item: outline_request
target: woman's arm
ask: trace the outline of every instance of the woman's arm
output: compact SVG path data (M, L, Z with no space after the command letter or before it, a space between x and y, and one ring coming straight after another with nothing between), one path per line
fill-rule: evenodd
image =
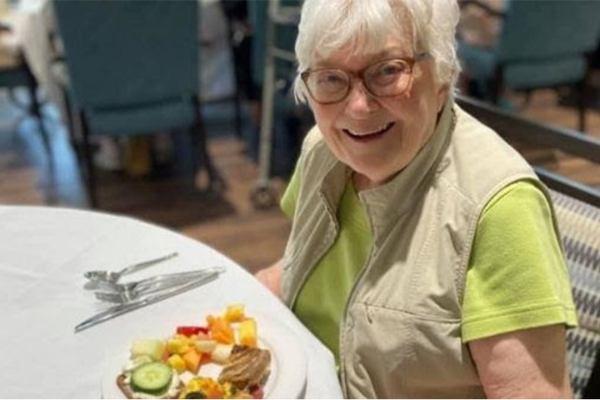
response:
M568 398L572 397L569 381L566 353L565 328L563 324L522 330L477 340L468 343L469 348L488 398Z
M281 273L283 266L283 257L281 259L269 267L263 269L257 272L254 276L261 282L278 297L281 298Z

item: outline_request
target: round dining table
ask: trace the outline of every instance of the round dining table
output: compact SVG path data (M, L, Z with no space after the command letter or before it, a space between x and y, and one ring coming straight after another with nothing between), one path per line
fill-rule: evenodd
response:
M302 395L306 398L341 398L342 394L332 353L307 330L288 308L249 273L224 255L204 244L170 230L132 218L97 212L45 207L0 206L0 392L1 398L100 398L103 394L101 388L103 377L126 343L138 338L152 337L159 326L171 327L204 323L207 312L221 313L229 304L244 304L248 315L256 315L260 334L261 318L272 320L290 335L284 340L304 355L306 382ZM141 279L159 274L189 271L218 266L225 267L218 279L204 285L109 320L76 333L75 325L111 306L98 300L86 286L85 272L91 270L119 270L129 265L159 257L174 252L179 254L175 258L123 277L123 281Z

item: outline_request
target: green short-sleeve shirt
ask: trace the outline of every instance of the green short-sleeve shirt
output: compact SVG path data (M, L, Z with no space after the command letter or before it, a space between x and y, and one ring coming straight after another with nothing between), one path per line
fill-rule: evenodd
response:
M549 202L539 188L529 181L519 181L508 186L495 195L485 208L480 218L467 273L462 318L462 338L464 342L518 330L562 323L572 327L577 324L567 269L553 221ZM299 319L338 357L339 326L350 291L369 254L372 237L366 213L350 180L349 180L338 208L340 231L335 243L314 269L301 289L293 308ZM281 201L281 206L286 215L293 217L300 184L300 174L296 170Z

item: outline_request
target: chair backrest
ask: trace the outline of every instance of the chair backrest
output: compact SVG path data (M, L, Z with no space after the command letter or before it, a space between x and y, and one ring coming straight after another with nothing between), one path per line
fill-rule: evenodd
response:
M547 171L536 168L538 175L550 188L557 221L570 274L573 296L579 320L579 327L567 331L568 360L570 369L570 379L575 397L581 398L588 384L594 365L600 354L600 192L594 189ZM576 133L531 121L517 115L504 112L484 103L460 96L456 101L467 111L504 137L535 144L537 148L556 147L569 154L600 164L600 142Z
M570 369L570 380L575 397L580 398L590 381L590 377L600 350L600 209L563 194L552 191L552 197L570 274L573 294L579 320L579 326L567 332L568 361Z
M198 76L198 9L197 0L164 1L148 0L140 1L54 0L54 9L60 34L63 41L73 97L78 106L84 109L98 109L128 106L142 103L151 104L179 98L186 94L198 96Z
M496 53L500 62L526 61L543 61L591 53L596 47L600 38L600 2L595 0L584 0L576 1L568 0L538 1L518 1L514 0L507 3L503 27L496 48Z
M252 71L253 79L257 85L262 86L263 84L265 67L265 60L268 43L267 42L267 33L268 25L278 18L275 17L269 18L269 10L270 2L276 2L280 10L298 9L302 5L302 0L260 0L260 1L248 1L248 14L253 33L252 42ZM294 47L298 31L297 23L274 23L270 26L275 30L274 35L274 44L275 48L294 54ZM277 75L279 78L288 79L295 74L295 63L288 63L287 68L277 70ZM283 63L279 62L276 64L281 67Z

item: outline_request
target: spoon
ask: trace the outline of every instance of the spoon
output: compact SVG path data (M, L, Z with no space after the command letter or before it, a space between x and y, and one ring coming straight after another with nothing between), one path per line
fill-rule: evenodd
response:
M124 275L132 273L173 258L179 255L175 252L158 258L138 263L125 268L122 270L117 272L104 270L89 271L84 273L84 277L94 282L111 282L115 283Z

